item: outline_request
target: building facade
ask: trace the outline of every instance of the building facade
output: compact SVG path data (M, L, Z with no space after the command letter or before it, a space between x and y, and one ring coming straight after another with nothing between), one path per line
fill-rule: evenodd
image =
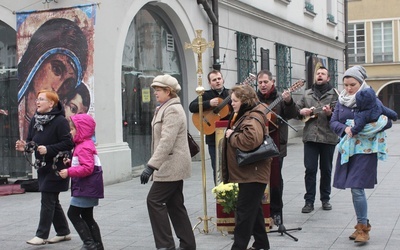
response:
M357 64L363 65L366 68L368 75L367 83L377 92L384 105L400 113L400 2L396 0L387 0L384 4L371 0L349 0L348 3L348 47L349 66Z
M95 28L93 69L95 83L92 95L95 118L97 122L96 133L97 146L104 170L104 176L106 184L123 181L132 178L132 169L138 169L146 163L150 156L151 131L150 124L156 104L150 86L153 78L157 75L167 73L176 77L182 85L180 97L187 114L189 131L199 139L198 132L192 123L188 107L189 102L198 96L195 91L198 84L197 73L198 62L196 54L190 49L185 49L185 44L191 43L196 36L196 30L202 30L202 35L207 42L214 41L214 48L207 49L202 56L203 86L208 89L206 74L213 68L220 69L225 79L225 85L229 88L242 81L251 73L255 74L261 69L269 69L273 73L279 89L283 90L299 79L306 79L308 83L306 88L312 84L315 68L319 65L324 65L329 69L333 85L340 87L340 81L344 68L345 31L344 16L344 0L307 1L275 0L260 1L256 0L160 0L156 1L138 0L117 1L105 0L98 4ZM14 142L19 138L16 99L17 67L15 35L16 29L15 11L53 9L85 4L87 2L78 0L26 1L3 0L0 6L0 74L1 108L8 111L8 116L1 115L0 126L1 147L0 158L0 175L15 177L24 176L32 172L22 155L14 151ZM293 126L301 129L303 125L298 121L291 121ZM292 94L296 100L302 90ZM290 137L299 136L296 132L290 131Z

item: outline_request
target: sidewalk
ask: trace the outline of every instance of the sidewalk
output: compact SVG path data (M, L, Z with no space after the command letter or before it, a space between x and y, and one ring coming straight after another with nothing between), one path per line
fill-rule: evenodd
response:
M396 124L388 132L389 159L385 162L379 162L378 173L378 184L374 190L367 190L369 210L369 218L372 225L371 238L369 242L361 246L348 239L356 222L351 197L350 190L339 190L332 187L331 203L334 209L330 211L323 211L319 202L315 202L315 210L308 214L302 214L304 186L303 145L300 138L291 139L289 144L288 155L285 159L283 171L284 185L284 224L287 229L301 227L302 231L293 231L289 233L298 238L297 242L285 235L278 233L268 233L271 249L298 249L302 250L317 249L345 249L382 250L400 249L400 226L399 222L400 214L400 194L397 190L400 180L400 148L397 144L400 140L400 124ZM95 208L95 217L99 224L103 237L105 249L131 249L140 250L155 249L150 223L148 217L145 199L151 184L141 185L138 177L129 181L105 187L105 199L101 200L99 206ZM51 245L37 246L30 246L24 242L34 236L38 221L40 202L40 193L27 193L0 197L0 249L80 249L82 243L70 222L72 237L71 241ZM184 193L186 206L193 226L199 222L198 217L204 217L201 162L193 162L193 173L191 178L185 181ZM231 235L225 236L216 230L211 222L208 223L209 230L208 234L199 233L204 230L204 222L201 222L195 231L198 250L229 250L232 244ZM206 160L207 180L207 215L215 218L215 201L211 192L213 186L210 162ZM70 192L65 192L60 195L60 200L66 213L69 205ZM51 230L50 237L55 235L54 229ZM318 194L315 200L320 200ZM178 246L178 238L175 245ZM214 218L210 221L216 222Z

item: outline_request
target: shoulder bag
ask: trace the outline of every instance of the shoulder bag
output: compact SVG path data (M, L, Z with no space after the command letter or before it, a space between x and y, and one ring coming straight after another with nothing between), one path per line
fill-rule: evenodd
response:
M236 149L236 156L237 162L239 167L243 167L247 165L258 161L265 160L269 158L279 156L279 152L280 153L278 148L271 137L267 134L265 134L263 143L258 147L250 151L243 151L239 149ZM260 120L255 117L251 117L259 121L263 126L263 124Z
M188 139L188 143L191 157L193 157L198 154L200 150L199 146L195 141L189 132L187 132Z

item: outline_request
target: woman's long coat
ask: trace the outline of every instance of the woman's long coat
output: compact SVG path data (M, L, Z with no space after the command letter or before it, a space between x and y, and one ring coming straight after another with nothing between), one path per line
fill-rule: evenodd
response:
M348 162L342 165L341 164L341 156L339 152L337 159L335 173L333 182L333 186L340 189L351 188L373 188L377 182L377 153L369 154L357 154L350 157ZM347 126L345 125L346 119L354 119L354 110L341 104L338 102L335 108L330 121L330 128L340 137L347 136L344 131Z
M148 163L148 165L155 169L152 177L154 181L166 182L182 180L191 177L191 159L187 137L187 125L186 116L178 96L169 100L163 104L155 114L151 123L152 127L152 142L151 147L152 155Z

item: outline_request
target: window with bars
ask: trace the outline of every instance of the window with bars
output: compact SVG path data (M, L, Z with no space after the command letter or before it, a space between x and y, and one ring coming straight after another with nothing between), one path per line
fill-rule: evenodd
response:
M256 74L257 66L256 39L258 38L247 34L236 32L237 40L237 54L238 82L243 82L249 75L249 73Z
M348 55L349 63L352 64L360 63L364 63L366 62L365 53L365 32L364 23L356 23L352 24L348 24Z
M329 70L330 79L329 83L335 88L339 87L338 86L338 72L337 67L338 69L337 62L338 60L333 58L329 58L328 56L328 72Z
M380 62L393 62L393 43L392 26L392 22L385 21L387 22L374 22L373 25L373 63Z
M276 70L277 74L276 85L279 91L282 91L291 85L291 47L282 44L276 43Z

